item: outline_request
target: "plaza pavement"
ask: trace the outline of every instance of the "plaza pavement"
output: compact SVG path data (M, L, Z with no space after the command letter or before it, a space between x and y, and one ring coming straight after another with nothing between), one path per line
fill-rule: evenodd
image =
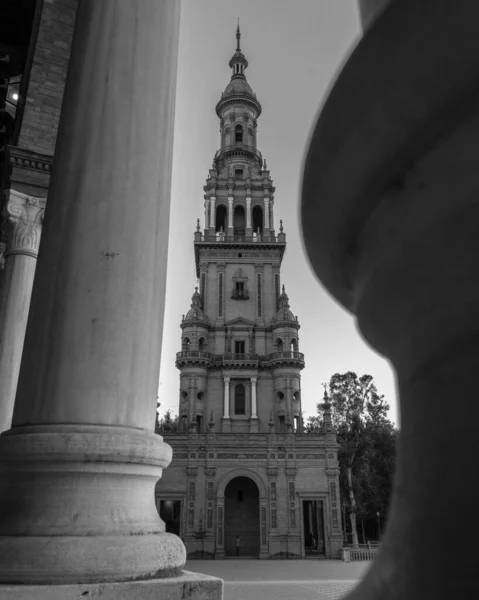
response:
M222 578L225 582L224 600L339 600L363 577L372 562L358 562L346 563L339 561L317 560L273 560L226 559L214 561L208 560L192 560L187 562L185 569Z

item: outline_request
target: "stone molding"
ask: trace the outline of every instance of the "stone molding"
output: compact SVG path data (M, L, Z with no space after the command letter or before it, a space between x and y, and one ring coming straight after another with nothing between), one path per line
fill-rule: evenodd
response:
M46 203L46 198L39 198L22 193L12 189L5 191L6 201L3 210L3 215L7 224L7 234L6 249L4 253L5 258L13 254L25 254L37 258L40 243L42 226Z
M339 474L339 469L333 468L329 469L326 469L326 473L328 477L337 477Z
M8 154L10 163L12 166L17 168L35 170L50 175L53 160L53 156L38 153L22 148L14 146L8 146Z

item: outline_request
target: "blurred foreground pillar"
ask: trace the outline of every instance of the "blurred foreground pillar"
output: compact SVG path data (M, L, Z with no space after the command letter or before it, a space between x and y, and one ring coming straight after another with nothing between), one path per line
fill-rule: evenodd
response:
M110 598L222 598L222 580L182 572L186 552L179 537L165 532L154 503L154 485L171 459L171 448L153 431L156 404L164 303L179 16L179 1L169 0L80 0L53 170L17 392L12 429L0 436L0 584L0 598L74 598L90 594Z
M381 551L360 586L348 597L359 600L479 597L476 551L479 522L465 518L476 513L477 499L473 488L463 476L479 471L477 376L479 361L479 66L479 41L476 24L479 18L479 4L474 0L392 0L369 26L338 77L320 113L310 143L305 164L302 197L302 222L306 248L315 272L332 295L357 317L359 328L370 344L394 364L400 394L401 436L394 495Z

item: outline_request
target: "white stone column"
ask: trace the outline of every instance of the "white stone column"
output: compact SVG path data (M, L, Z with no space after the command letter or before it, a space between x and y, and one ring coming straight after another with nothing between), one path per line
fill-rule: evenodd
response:
M33 197L11 189L6 192L6 201L3 212L4 218L8 225L8 243L4 254L5 262L1 290L0 313L0 432L10 429L14 405L32 291L46 199Z
M246 197L246 229L250 230L252 226L251 203L251 197Z
M12 429L0 436L0 582L29 584L123 582L178 573L185 563L185 549L179 537L165 533L154 503L154 486L171 460L171 448L153 431L158 385L165 289L178 36L180 3L173 0L116 1L82 0L79 4L57 142L55 158L17 390ZM47 590L34 597L58 597Z
M265 213L264 217L265 221L265 226L264 224L265 229L269 229L270 227L270 223L269 204L269 198L265 196L264 201L264 207Z
M231 230L233 229L233 197L229 196L231 197L228 197L228 229Z
M230 418L229 407L230 400L229 398L229 394L230 378L228 377L224 377L224 413L223 418L228 419Z
M210 228L215 229L216 225L215 224L215 218L216 214L215 205L215 200L216 200L215 196L211 196L210 199Z
M257 378L253 377L255 378L251 378L251 406L252 404L251 413L251 417L256 419L257 417L257 396L256 392L257 392L256 386L257 382Z

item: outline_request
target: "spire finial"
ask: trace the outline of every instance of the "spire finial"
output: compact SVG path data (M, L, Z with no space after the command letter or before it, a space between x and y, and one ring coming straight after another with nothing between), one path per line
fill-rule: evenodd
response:
M236 51L240 51L240 40L241 36L239 22L239 16L238 18L237 29L236 33L237 45Z
M199 231L200 231L200 220L198 217L197 222L196 230Z
M280 231L282 234L283 230L283 222L284 221L280 220Z
M282 288L282 292L284 295L285 291L285 286L283 283Z

